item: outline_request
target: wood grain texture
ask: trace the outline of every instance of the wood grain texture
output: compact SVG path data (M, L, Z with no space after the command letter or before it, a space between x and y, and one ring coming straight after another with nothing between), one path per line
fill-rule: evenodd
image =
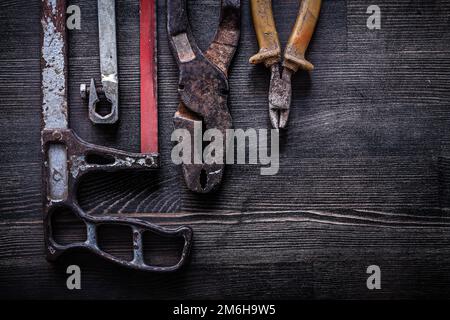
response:
M259 213L256 218L245 214L224 214L219 217L208 215L192 215L188 217L171 217L172 222L179 223L188 220L194 227L196 238L190 265L180 273L172 275L154 275L138 273L113 266L88 254L80 253L65 256L59 264L51 265L45 262L41 253L42 245L33 239L42 237L40 221L27 221L0 226L2 253L0 282L2 298L17 293L18 287L31 288L20 292L20 297L75 298L87 299L98 298L158 298L163 299L212 298L376 298L436 297L449 296L449 220L441 218L429 225L420 219L416 220L416 226L401 221L390 227L388 223L372 222L368 219L348 219L347 223L336 213L318 212L312 213L300 212L296 214L291 213L282 218L273 213ZM83 290L79 292L70 292L64 288L66 265L77 263L83 269ZM376 262L383 269L383 291L373 292L365 289L366 267ZM16 247L19 243L23 244L18 258ZM28 284L33 281L33 288Z
M44 260L41 215L40 97L39 42L40 1L5 0L0 2L0 109L0 298L7 298L281 298L373 298L450 297L450 138L450 3L444 0L428 1L378 1L382 14L382 30L371 31L366 28L366 9L372 2L364 0L324 0L320 20L307 57L317 67L312 74L298 73L293 80L293 101L289 130L281 136L280 170L278 176L260 176L260 166L229 165L219 193L205 196L192 194L185 188L179 170L170 160L172 117L177 107L177 69L167 42L165 1L158 1L159 116L162 169L153 172L139 173L94 174L83 181L79 194L80 204L91 214L113 213L143 218L170 226L191 224L195 233L192 261L186 269L174 275L151 275L124 270L85 253L68 254L55 266ZM139 152L139 0L117 0L118 43L121 109L119 125L106 130L92 126L87 117L87 107L78 95L79 85L93 77L99 82L97 10L95 1L68 1L81 6L83 29L69 32L69 94L71 127L86 141ZM269 128L267 97L270 76L264 67L249 65L248 58L258 51L247 1L243 1L242 38L230 75L230 107L236 128ZM206 49L214 34L219 8L217 0L191 1L189 5L192 26L200 47ZM273 6L281 42L285 46L297 14L298 0L287 0ZM78 263L83 271L83 291L71 292L65 289L65 267ZM366 267L377 263L382 269L382 290L375 292L366 289ZM170 259L171 246L152 243L162 262ZM129 245L126 236L113 240L114 251L126 254ZM72 240L81 229L68 222L67 237Z

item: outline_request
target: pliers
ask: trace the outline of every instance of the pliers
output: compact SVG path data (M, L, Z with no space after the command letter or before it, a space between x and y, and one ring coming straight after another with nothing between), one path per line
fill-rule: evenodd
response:
M178 90L180 98L180 103L174 118L175 129L186 129L194 138L196 125L206 130L211 129L219 130L225 138L227 129L232 129L232 118L227 105L229 92L228 75L228 70L237 48L240 35L240 0L222 0L218 29L215 36L208 49L204 53L197 45L189 24L186 0L167 0L167 25L170 45L179 69L179 81ZM207 193L216 189L221 181L224 169L224 163L196 163L194 159L190 164L182 164L183 174L188 188L192 191L199 193ZM224 141L223 154L225 159L226 146ZM197 149L193 143L192 150Z
M269 113L272 126L277 129L286 127L290 110L292 90L291 83L291 79L294 73L301 69L308 71L313 70L315 66L305 59L305 54L313 34L319 16L322 0L303 0L301 3L298 16L294 27L289 39L284 55L284 60L282 64L282 70L280 70L281 54L281 47L273 15L271 0L251 0L252 17L257 38L260 49L258 53L250 58L250 63L255 64L264 63L266 67L271 69L271 77L269 93Z

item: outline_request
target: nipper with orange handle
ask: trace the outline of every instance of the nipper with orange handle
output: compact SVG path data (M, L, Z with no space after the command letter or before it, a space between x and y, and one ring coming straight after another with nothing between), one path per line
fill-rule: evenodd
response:
M286 127L289 115L292 94L291 81L292 75L300 69L308 71L312 71L315 66L305 59L305 53L308 47L313 34L319 16L322 0L302 0L296 22L287 44L282 65L282 70L280 70L281 54L281 47L273 15L271 0L251 0L252 17L257 38L260 49L258 53L250 58L250 63L255 64L264 63L266 67L271 69L271 75L269 99L269 109L270 119L273 127L277 129Z

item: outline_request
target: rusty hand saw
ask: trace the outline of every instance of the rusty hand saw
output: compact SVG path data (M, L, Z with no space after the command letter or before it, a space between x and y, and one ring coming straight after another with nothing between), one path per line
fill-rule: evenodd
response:
M112 216L94 216L83 211L77 200L77 189L81 178L87 174L96 171L110 172L120 170L139 170L154 169L159 166L157 116L155 57L154 52L155 44L155 5L153 0L141 0L141 33L141 37L142 87L142 120L141 133L142 139L141 154L131 153L91 144L80 139L69 127L67 93L68 69L67 56L66 17L66 0L42 0L43 8L42 21L42 55L41 59L42 77L42 104L43 126L41 138L43 157L44 219L46 254L48 260L53 261L66 251L79 248L88 250L112 262L127 267L146 271L165 272L177 270L185 264L190 251L192 240L192 230L188 227L180 227L176 229L169 229L142 220ZM178 261L174 266L156 266L144 260L143 236L147 232L164 237L184 240L184 245ZM102 250L97 239L97 228L104 225L120 225L129 227L133 241L133 259L126 261ZM86 241L60 245L55 239L51 216L59 214L63 210L69 210L86 225Z

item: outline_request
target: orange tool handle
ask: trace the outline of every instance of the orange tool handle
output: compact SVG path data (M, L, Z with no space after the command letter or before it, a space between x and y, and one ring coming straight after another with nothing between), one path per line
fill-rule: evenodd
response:
M260 49L258 53L250 58L250 63L254 64L265 63L266 67L269 67L274 64L279 62L281 58L281 48L277 31L273 15L271 0L250 0L254 27Z
M286 48L284 59L283 66L290 69L295 72L299 69L310 71L314 69L314 65L305 59L305 53L308 47L316 26L320 11L322 0L303 0L300 6L298 17Z

